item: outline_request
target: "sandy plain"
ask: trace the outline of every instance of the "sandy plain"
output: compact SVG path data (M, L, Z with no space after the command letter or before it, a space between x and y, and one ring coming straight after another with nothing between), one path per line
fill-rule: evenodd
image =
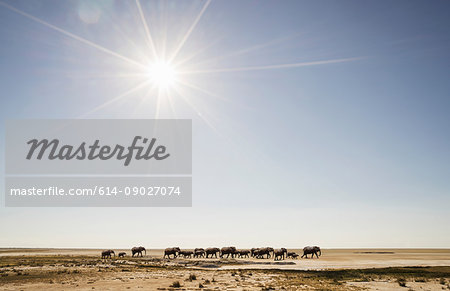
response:
M240 259L163 259L163 249L149 249L143 258L130 258L130 250L115 249L116 254L122 251L127 252L126 258L100 259L100 249L20 249L2 248L0 252L0 290L166 290L400 290L450 290L450 249L323 249L321 258L276 261L269 259L244 258ZM288 249L301 254L300 250Z

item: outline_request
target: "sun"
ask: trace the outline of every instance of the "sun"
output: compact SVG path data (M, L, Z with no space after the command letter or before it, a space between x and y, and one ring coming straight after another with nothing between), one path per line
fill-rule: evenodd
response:
M156 87L160 89L167 89L172 86L173 86L176 80L176 71L174 67L170 63L163 61L159 61L149 65L148 70L148 76L151 82Z

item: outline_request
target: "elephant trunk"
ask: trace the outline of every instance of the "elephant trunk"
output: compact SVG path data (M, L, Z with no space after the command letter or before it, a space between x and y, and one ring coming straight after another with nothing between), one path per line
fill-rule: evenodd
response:
M144 249L145 254L146 256L146 249Z
M321 256L321 250L319 248L319 256Z

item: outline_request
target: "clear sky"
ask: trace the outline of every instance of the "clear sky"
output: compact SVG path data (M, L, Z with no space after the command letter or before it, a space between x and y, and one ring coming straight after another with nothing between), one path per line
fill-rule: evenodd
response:
M186 118L193 119L193 208L10 208L0 207L0 247L129 247L137 244L155 248L177 245L184 247L235 245L239 247L270 246L302 247L311 244L327 247L450 247L450 51L450 1L270 1L55 1L0 1L0 112L2 120L28 118ZM149 79L148 69L156 64L170 64L170 74L176 80L162 86ZM0 185L4 194L3 176ZM0 146L4 154L3 137Z

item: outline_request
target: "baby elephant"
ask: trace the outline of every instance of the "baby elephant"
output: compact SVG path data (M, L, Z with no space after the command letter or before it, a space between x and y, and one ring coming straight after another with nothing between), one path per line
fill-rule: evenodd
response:
M288 252L287 254L287 258L288 258L296 259L300 256L294 252Z
M126 255L126 253L124 252L120 252L118 255L118 257L125 257Z
M205 250L202 248L196 248L194 251L194 258L200 258L205 257Z

